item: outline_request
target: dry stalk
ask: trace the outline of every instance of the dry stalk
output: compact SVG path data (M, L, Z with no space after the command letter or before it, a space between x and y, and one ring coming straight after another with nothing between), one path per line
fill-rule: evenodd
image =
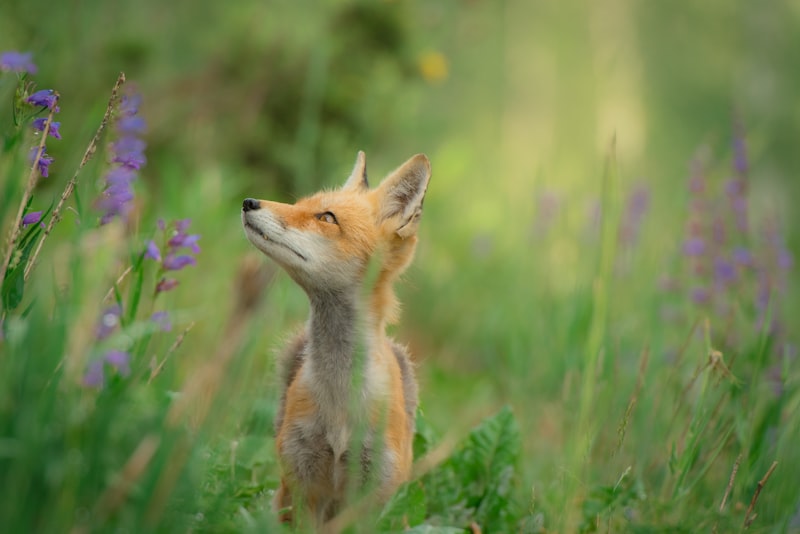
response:
M759 496L767 481L775 469L778 463L776 460L772 464L762 479L759 481L749 506L746 512L743 524L743 529L748 529L757 516L757 514L751 516L755 505Z
M159 374L170 356L182 343L186 335L195 326L195 322L191 322L181 334L176 339L169 349L161 362L151 370L150 376L148 380L149 385L153 380Z
M645 347L642 352L636 385L634 391L631 396L624 416L618 428L618 442L616 447L612 454L613 458L621 449L626 433L627 426L637 401L643 385L644 375L648 364L649 356L649 347Z
M99 140L111 117L120 88L125 81L125 73L120 73L112 90L105 113L98 128L90 142L78 167L65 188L50 218L47 226L42 237L37 244L36 248L26 266L23 279L27 280L35 264L44 242L50 234L56 223L60 221L64 204L71 195L77 183L78 175L92 157L96 151Z
M732 490L735 478L738 471L739 466L742 459L742 454L740 453L737 458L733 466L729 481L720 505L719 508L719 512L722 513L726 504L728 498Z

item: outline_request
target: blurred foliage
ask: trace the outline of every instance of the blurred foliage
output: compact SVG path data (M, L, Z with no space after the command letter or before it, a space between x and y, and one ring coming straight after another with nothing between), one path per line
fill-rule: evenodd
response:
M797 3L702 2L558 2L278 0L126 2L28 0L0 4L0 50L33 51L37 86L60 92L62 142L48 144L52 176L38 184L28 211L54 206L99 123L113 82L121 70L144 97L148 151L130 222L97 229L92 212L109 152L104 144L88 165L28 284L13 275L2 283L4 317L0 347L0 484L7 494L0 515L18 530L261 531L277 529L269 502L279 477L270 434L277 396L271 354L306 315L305 296L283 275L274 276L242 236L238 208L246 195L286 201L342 182L358 149L366 150L372 179L416 152L427 152L434 166L417 258L400 289L405 314L395 333L417 358L423 410L415 442L416 458L444 446L444 460L355 527L426 532L461 532L474 522L487 531L729 531L741 528L750 498L774 459L780 463L760 495L753 529L788 531L798 528L798 340L791 326L799 304L796 268L785 268L785 282L769 286L768 305L760 309L759 285L765 273L777 278L780 246L796 261L800 235L791 199L800 197L798 138L800 79L793 53L800 48ZM703 235L712 237L717 214L728 218L726 182L736 174L737 142L745 143L748 161L746 194L752 227L732 237L758 257L708 302L692 301L693 283L713 279L714 250L697 259L684 254L698 200L690 181L698 161L708 182ZM156 300L150 292L156 269L140 262L144 244L156 234L156 221L189 217L204 246L196 267L181 273L181 286ZM98 349L93 336L110 288L112 295L131 315L118 339L136 349L130 378L115 375L105 390L82 387L83 366ZM0 75L0 226L9 230L28 174L21 147L33 137L13 124L14 76ZM155 332L148 321L155 302L174 318L174 332ZM43 231L34 224L22 238L17 258L23 265ZM726 508L719 505L738 455L742 457ZM197 400L176 421L168 418L183 397ZM643 193L649 200L637 215L629 211ZM159 376L149 379L152 359L163 364Z

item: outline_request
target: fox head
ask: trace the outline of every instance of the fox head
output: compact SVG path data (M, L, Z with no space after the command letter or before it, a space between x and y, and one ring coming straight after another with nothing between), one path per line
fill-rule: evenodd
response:
M375 188L369 188L364 152L359 152L351 175L339 189L321 192L289 204L248 198L243 201L242 220L246 235L252 244L277 263L309 294L324 291L342 291L358 287L364 279L369 262L374 258L378 261L378 277L373 292L374 304L381 308L386 319L391 320L395 306L390 284L405 270L413 257L424 198L431 174L429 159L423 154L415 155L390 174Z

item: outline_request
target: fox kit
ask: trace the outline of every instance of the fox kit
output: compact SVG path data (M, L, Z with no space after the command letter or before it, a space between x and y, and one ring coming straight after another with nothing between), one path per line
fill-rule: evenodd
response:
M348 477L375 483L378 497L385 501L410 474L418 388L407 352L384 333L386 326L397 319L397 303L391 285L411 262L417 242L417 230L431 173L428 158L422 154L412 157L374 188L368 187L365 154L359 151L353 172L341 188L304 198L292 205L248 198L243 201L242 220L247 238L261 251L280 265L306 293L310 302L310 315L304 330L290 343L281 363L282 395L276 419L276 446L284 473L274 503L278 511L292 508L292 495L300 499L319 525L332 518L341 507L349 488ZM285 513L283 518L290 521L291 513Z

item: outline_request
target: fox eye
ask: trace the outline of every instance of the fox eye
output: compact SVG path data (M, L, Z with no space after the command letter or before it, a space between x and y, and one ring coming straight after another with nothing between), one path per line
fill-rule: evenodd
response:
M329 211L327 211L316 215L317 219L324 222L338 225L338 221L333 213Z

